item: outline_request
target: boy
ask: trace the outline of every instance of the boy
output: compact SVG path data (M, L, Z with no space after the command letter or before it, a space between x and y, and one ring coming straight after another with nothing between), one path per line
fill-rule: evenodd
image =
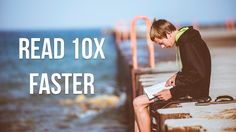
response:
M201 37L200 33L192 27L183 27L177 30L173 24L166 20L160 19L161 20L154 21L151 28L150 32L150 36L151 40L155 42L163 48L168 48L177 47L177 60L179 63L180 71L175 74L169 78L166 82L166 86L175 86L169 90L164 90L160 92L155 94L156 97L161 100L177 99L182 97L189 96L195 99L203 98L207 98L209 95L209 90L211 71L211 59L209 50L206 44ZM146 95L142 95L137 97L133 101L134 108L135 114L135 131L147 132L151 131L151 122L150 115L148 107L150 103L154 102L154 100L149 100Z

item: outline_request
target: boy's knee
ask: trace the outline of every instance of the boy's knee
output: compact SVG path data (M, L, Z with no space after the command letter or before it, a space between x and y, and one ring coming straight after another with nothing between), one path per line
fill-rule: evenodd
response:
M136 108L140 106L140 101L139 97L137 97L133 99L133 107Z
M135 98L134 98L133 102L133 106L135 109L145 107L149 104L147 103L145 103L145 98L144 100L145 96L141 95L142 96L139 96Z

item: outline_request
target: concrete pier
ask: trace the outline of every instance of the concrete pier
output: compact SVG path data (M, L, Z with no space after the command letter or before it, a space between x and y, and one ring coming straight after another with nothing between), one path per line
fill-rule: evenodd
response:
M196 101L191 103L181 103L177 106L181 108L156 109L153 120L159 128L152 129L153 131L157 130L166 131L221 131L236 130L236 103L217 104L205 106L195 106ZM175 61L175 49L162 49L159 47L155 46L155 61L156 63L155 68L150 68L148 64L146 44L144 40L138 40L137 51L138 56L137 56L140 67L134 71L132 68L132 53L130 47L130 41L126 40L116 45L119 52L119 60L123 63L119 64L119 69L124 69L121 71L126 71L125 76L120 73L120 78L124 77L123 82L127 86L127 90L129 95L129 105L132 109L132 101L133 97L143 94L143 89L156 83L165 81L173 74L178 71ZM214 101L217 96L224 95L231 95L235 100L236 96L235 88L236 70L236 31L230 31L214 29L200 30L203 38L206 42L211 52L212 66L212 71L210 87L210 95L213 100ZM186 119L178 119L180 118L188 118ZM134 89L131 87L135 87L135 92Z

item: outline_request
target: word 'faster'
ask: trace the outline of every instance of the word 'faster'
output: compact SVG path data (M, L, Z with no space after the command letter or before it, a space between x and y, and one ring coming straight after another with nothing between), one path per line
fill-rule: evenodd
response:
M58 74L60 73L54 73L50 76L46 73L42 73L41 75L38 73L30 73L30 94L36 94L34 93L43 94L59 94L63 91L66 94L68 94L72 92L74 94L94 94L94 75L90 73L64 73ZM71 87L72 87L72 89L68 89ZM60 83L60 82L64 82L65 83Z

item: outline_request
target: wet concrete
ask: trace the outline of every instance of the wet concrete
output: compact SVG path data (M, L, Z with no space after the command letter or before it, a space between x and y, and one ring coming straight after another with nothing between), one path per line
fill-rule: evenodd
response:
M213 99L214 98L220 95L229 95L234 97L235 99L236 97L236 93L235 88L236 88L235 84L236 74L236 41L225 41L220 44L216 42L210 42L208 43L211 54L212 62L212 71L210 87L210 95Z

